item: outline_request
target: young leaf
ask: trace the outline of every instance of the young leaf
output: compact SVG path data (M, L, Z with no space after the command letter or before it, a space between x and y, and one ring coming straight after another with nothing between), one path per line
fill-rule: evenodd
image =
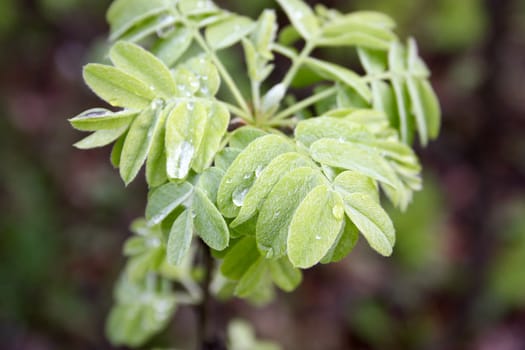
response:
M356 91L361 97L367 101L370 101L371 97L371 93L367 85L360 76L353 72L341 66L316 59L312 58L308 58L305 62L310 67L318 72L322 76L329 79L333 80L340 81L347 85Z
M173 224L169 236L166 251L166 258L168 263L175 266L181 264L183 260L190 248L193 234L193 219L191 210L187 209L182 213L180 214Z
M267 133L260 129L250 126L244 126L237 129L232 133L229 141L229 145L234 148L243 149L247 147L251 142L260 137L267 135Z
M181 102L172 110L166 122L166 136L165 143L167 158L167 172L170 179L184 179L188 174L191 168L192 162L195 156L195 150L200 145L204 132L204 127L207 118L205 106L201 103L185 102Z
M292 264L296 267L303 268L308 268L319 262L331 247L336 239L342 227L344 220L344 210L343 201L340 195L332 190L326 185L320 185L315 188L306 196L297 209L290 224L289 233L287 241L288 251L288 255Z
M271 260L267 261L272 279L276 285L283 290L287 292L291 292L301 283L302 279L302 274L300 270L296 268L292 265L287 257L282 258L277 260Z
M75 147L79 149L90 149L105 146L117 140L120 136L124 134L128 128L126 125L117 129L103 130L99 130L90 135L74 144Z
M268 164L265 168L261 167L255 174L256 180L246 195L244 202L236 219L231 223L231 227L235 227L243 223L253 216L261 207L268 195L279 180L287 173L296 168L301 167L310 166L314 169L315 165L311 160L300 154L295 152L290 152L279 155Z
M188 199L188 198L192 193L193 189L192 185L186 182L181 183L168 183L153 190L149 196L146 208L145 215L148 225L152 226L157 224L164 220L167 216Z
M275 40L277 29L276 14L274 10L266 9L262 13L257 22L257 26L252 34L255 47L258 53L263 57L267 59L272 59L273 55L271 52L271 46Z
M216 203L217 193L219 185L221 180L224 175L224 171L216 167L211 167L204 170L200 175L195 186L202 190L205 193L212 203Z
M261 207L259 216L257 221L256 232L257 241L259 249L268 259L273 258L278 258L284 256L286 252L286 247L290 224L297 208L310 191L317 186L326 183L326 180L317 169L305 167L295 169L283 176L280 180L273 188Z
M192 212L195 216L193 222L196 233L200 236L207 245L216 250L223 250L228 246L229 240L229 231L226 223L223 217L215 206L200 188L195 188L192 204Z
M232 15L226 19L210 26L206 28L205 34L207 42L212 48L217 50L229 47L240 41L244 37L248 35L255 28L255 23L250 18L236 15Z
M257 169L263 168L275 157L283 153L289 152L294 150L294 145L284 137L276 135L266 135L255 140L246 147L235 159L226 172L224 177L220 185L217 198L218 206L222 213L226 217L235 217L238 213L248 191L255 181Z
M111 60L115 66L130 75L145 83L155 95L164 98L171 98L176 92L175 83L169 70L158 58L138 45L129 42L119 41L111 49L109 55Z
M319 21L310 7L301 0L276 0L286 13L290 21L304 39L310 40L316 38L320 31Z
M157 109L147 108L133 121L124 142L120 162L120 174L126 185L130 183L135 178L146 159L151 147L153 139L153 131L156 129L160 114Z
M332 139L322 139L313 143L310 148L311 154L313 159L325 165L351 170L357 171L372 178L389 185L395 186L396 182L394 171L384 159L378 153L371 150L364 149L352 142L341 141Z
M69 121L74 128L83 131L95 131L105 129L119 129L130 124L132 120L138 113L138 111L129 110L125 110L117 112L112 112L106 109L100 108L95 108L83 112L73 118L69 119Z
M86 83L92 90L96 94L101 98L113 106L130 108L131 109L142 109L148 106L155 96L148 86L142 82L119 69L114 67L100 64L89 64L84 67L83 76Z
M371 136L367 131L367 130L358 124L350 121L346 118L340 118L324 116L305 120L298 123L294 133L297 141L301 142L305 146L310 147L314 142L323 138L330 138L340 140L347 140L363 138L370 138Z

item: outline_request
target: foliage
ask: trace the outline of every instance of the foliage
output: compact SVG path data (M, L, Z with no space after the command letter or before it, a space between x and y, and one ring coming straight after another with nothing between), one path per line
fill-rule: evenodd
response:
M402 44L393 31L395 23L383 14L372 12L343 13L318 5L314 10L299 0L278 1L291 23L279 32L275 10L265 10L256 21L220 8L211 1L169 0L118 0L112 3L107 15L114 44L108 54L112 64L88 64L84 69L84 80L93 91L115 109L94 108L69 120L75 129L94 132L75 145L84 150L113 144L111 159L126 185L133 181L144 166L149 192L145 215L131 226L136 235L127 241L123 252L129 259L115 292L116 303L106 326L112 343L139 347L165 326L179 303L200 304L203 293L198 285L197 235L219 262L211 289L220 298L235 296L261 303L272 299L275 285L288 292L301 284L301 269L341 260L354 248L360 231L372 249L385 256L391 255L395 240L394 225L379 201L382 190L394 206L404 209L410 203L413 191L421 189L420 164L410 145L416 133L422 146L439 135L439 105L428 80L429 72L419 55L413 38ZM236 45L242 46L251 90L249 100L220 60L220 52ZM355 47L366 75L312 56L314 49L325 47ZM300 101L292 88L304 73L315 77L311 95ZM283 78L275 83L275 60L287 59L292 63ZM314 110L318 116L305 119Z

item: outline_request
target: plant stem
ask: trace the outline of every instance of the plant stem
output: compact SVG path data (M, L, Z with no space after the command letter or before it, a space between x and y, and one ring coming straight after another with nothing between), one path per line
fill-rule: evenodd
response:
M332 95L337 92L336 87L332 87L317 93L303 100L302 100L295 104L282 111L274 117L271 121L275 123L292 115L296 112L312 105L319 101L328 97Z
M204 273L204 278L201 285L203 296L201 303L197 307L197 349L202 350L206 350L210 349L210 345L216 340L214 336L210 334L213 330L211 328L210 311L211 301L210 288L213 265L213 259L209 247L201 240L199 240L202 254Z

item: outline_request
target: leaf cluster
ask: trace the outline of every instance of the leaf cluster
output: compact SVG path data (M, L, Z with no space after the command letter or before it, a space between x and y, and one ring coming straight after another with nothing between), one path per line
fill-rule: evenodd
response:
M135 179L144 165L149 193L144 217L131 226L137 235L128 240L123 251L129 260L116 290L116 304L108 320L108 333L113 343L138 346L162 329L179 303L199 303L202 293L198 286L200 265L195 265L196 237L210 248L219 263L211 289L220 298L236 296L259 303L271 300L275 286L290 292L302 282L301 269L341 260L354 248L360 233L374 250L385 256L391 255L395 240L394 225L380 202L381 192L398 208L404 209L421 185L419 162L410 145L416 132L423 146L439 132L439 105L428 80L429 72L419 55L413 38L403 45L393 32L395 24L388 16L373 12L342 13L319 5L314 10L301 0L277 0L291 23L279 31L275 10L265 10L257 20L234 14L207 0L115 0L106 15L111 27L110 39L116 41L109 52L110 64L88 64L84 69L84 80L94 93L113 107L90 109L69 120L74 128L94 132L74 145L83 150L113 144L111 159L126 185ZM366 73L362 75L346 67L312 56L316 48L353 47ZM223 63L219 51L241 46L250 85L249 99ZM305 72L315 77L309 97L298 101L293 89ZM291 61L290 68L278 83L269 83L277 54Z

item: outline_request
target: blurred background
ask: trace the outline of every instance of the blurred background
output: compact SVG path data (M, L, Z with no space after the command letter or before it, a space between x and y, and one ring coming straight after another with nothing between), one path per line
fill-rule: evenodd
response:
M365 9L384 11L396 19L400 36L414 35L433 74L432 81L443 107L442 135L426 149L418 149L424 165L424 187L406 214L391 210L399 235L393 258L380 258L363 243L343 262L306 271L303 284L294 294L280 294L276 302L259 309L238 300L214 307L216 326L222 332L228 319L237 315L252 321L259 336L280 342L284 349L446 349L525 350L525 0L330 0L321 3L343 10ZM103 334L104 320L112 302L112 286L123 263L121 244L129 234L127 228L132 219L143 214L146 188L140 180L126 189L108 161L109 148L81 152L70 146L83 136L69 127L66 119L83 110L103 104L82 84L81 65L101 58L107 48L105 14L109 0L0 0L0 348L10 350L87 349L111 349ZM185 348L194 334L195 316L190 308L181 308L167 331L152 342L155 347L171 344ZM230 1L219 2L225 7L255 17L262 8L275 6L272 1ZM334 58L346 57L336 51Z

